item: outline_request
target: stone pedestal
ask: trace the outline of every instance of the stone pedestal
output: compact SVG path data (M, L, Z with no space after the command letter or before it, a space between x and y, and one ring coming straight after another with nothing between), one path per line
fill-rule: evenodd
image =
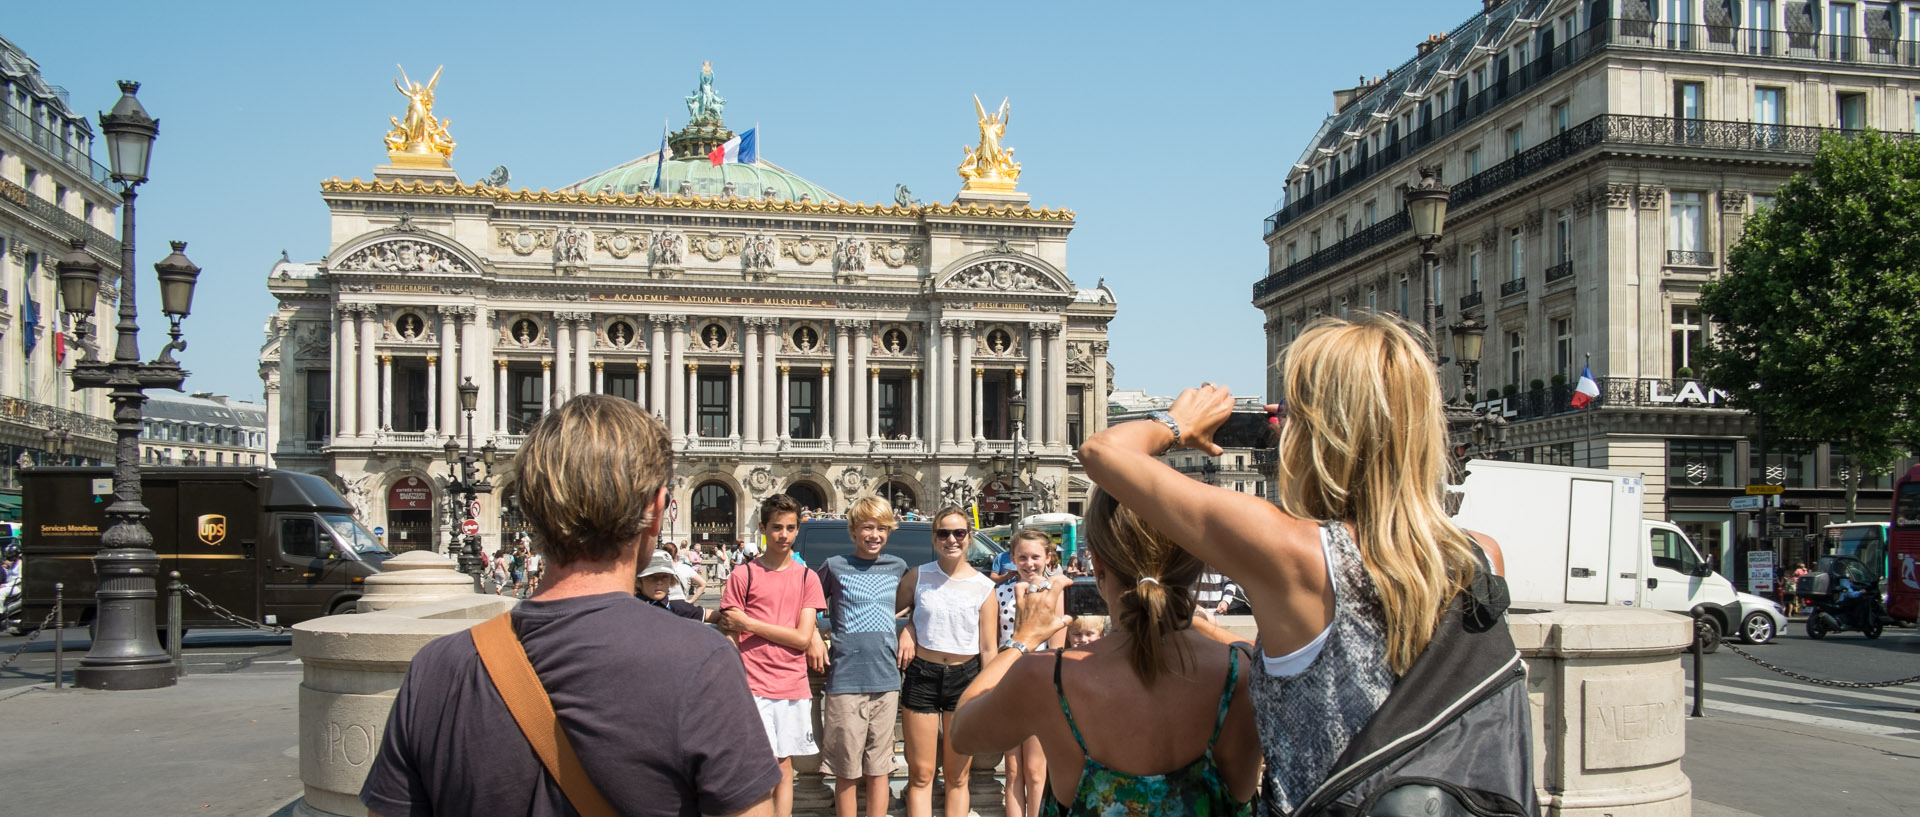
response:
M415 182L429 184L444 183L450 186L458 185L460 181L457 173L443 159L436 165L430 162L410 163L404 164L396 160L393 164L375 166L374 171L375 179L379 181L398 182Z
M306 817L363 817L367 813L357 796L380 744L392 703L413 656L433 638L463 630L511 608L518 602L506 597L477 594L466 589L424 602L356 615L335 615L294 625L293 651L303 664L303 680L299 689L299 756L304 795L295 812ZM396 599L433 585L393 583L404 591L390 594ZM394 558L388 565L417 555L446 562L444 557L415 552ZM399 571L431 577L435 567Z
M365 594L357 601L357 611L361 613L376 612L399 607L421 604L453 596L475 595L472 576L458 572L454 559L427 551L411 551L387 560L382 566L382 572L364 580Z
M1018 208L1029 207L1030 197L1027 193L1010 191L1006 192L962 189L955 197L955 204L975 204L987 206L1008 206Z

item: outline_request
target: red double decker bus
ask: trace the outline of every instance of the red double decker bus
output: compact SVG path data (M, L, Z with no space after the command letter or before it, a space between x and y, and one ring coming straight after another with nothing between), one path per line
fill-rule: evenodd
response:
M1892 507L1887 564L1887 610L1892 618L1910 625L1920 618L1920 516L1920 465L1915 465L1896 482Z

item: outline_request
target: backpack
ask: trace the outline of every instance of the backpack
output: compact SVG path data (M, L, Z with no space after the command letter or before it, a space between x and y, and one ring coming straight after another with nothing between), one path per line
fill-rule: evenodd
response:
M1507 585L1480 554L1481 567L1468 587L1451 601L1427 647L1335 763L1326 781L1305 798L1289 817L1532 817L1541 813L1534 784L1532 734L1525 665L1510 636L1504 616L1509 604Z

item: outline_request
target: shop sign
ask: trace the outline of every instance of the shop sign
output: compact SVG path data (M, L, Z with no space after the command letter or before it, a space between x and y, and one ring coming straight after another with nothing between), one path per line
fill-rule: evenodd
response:
M390 489L388 501L388 510L395 511L432 510L432 493L430 485L416 476L408 476L393 485Z
M1749 592L1759 594L1770 593L1774 590L1776 553L1769 551L1752 551L1747 554Z
M1648 400L1653 404L1662 404L1700 405L1704 406L1717 405L1728 398L1728 392L1721 389L1704 387L1696 380L1685 380L1677 392L1668 393L1664 391L1668 384L1660 380L1649 380Z

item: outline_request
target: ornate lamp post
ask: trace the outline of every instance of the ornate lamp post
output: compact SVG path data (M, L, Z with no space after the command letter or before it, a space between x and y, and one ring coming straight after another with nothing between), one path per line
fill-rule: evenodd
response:
M1016 525L1025 515L1025 503L1030 494L1027 486L1021 483L1022 466L1021 455L1027 406L1025 395L1017 393L1008 402L1008 413L1013 429L1011 474L1010 478L1013 488L1009 500L1013 503L1014 519Z
M1404 196L1413 232L1421 244L1423 295L1421 325L1431 345L1435 341L1433 283L1437 261L1436 246L1444 234L1445 219L1450 199L1450 188L1438 181L1439 167L1420 167L1421 180L1417 185L1405 191ZM1437 356L1438 350L1430 346L1430 353Z
M1477 371L1482 354L1486 326L1472 317L1467 317L1450 327L1457 362L1461 371L1462 388L1461 397L1450 409L1471 411L1471 417L1465 430L1476 454L1496 455L1503 445L1508 423L1503 415L1489 407L1475 411L1469 408L1475 401Z
M55 424L42 434L44 452L41 465L55 464L64 465L69 464L67 457L71 449L71 438L70 431L63 425ZM47 457L54 459L52 463L48 462Z
M465 522L475 519L474 505L479 495L492 493L493 486L489 481L495 460L496 448L491 441L479 450L477 457L473 444L473 414L476 409L479 387L468 377L457 389L466 424L466 444L464 452L453 436L449 436L443 448L449 470L448 487L449 501L457 506L451 517L459 523L451 527L449 533L449 552L455 555L461 571L480 578L480 536L464 534ZM486 466L486 475L479 474L479 464Z
M161 566L145 523L150 511L143 503L139 456L139 435L146 389L180 389L186 374L171 355L187 347L180 337L180 321L188 314L199 269L183 255L185 242L172 242L173 252L155 266L161 288L162 309L172 323L171 340L153 362L140 362L134 268L136 187L145 182L157 125L135 98L139 83L119 82L123 94L111 112L99 116L108 147L113 179L122 185L122 251L116 343L112 361L101 361L87 339L89 320L99 293L101 267L86 254L83 240L74 240L58 271L64 307L72 317L84 355L71 372L74 388L108 388L114 411L116 442L113 484L115 502L104 510L109 524L94 560L99 615L97 635L75 673L76 685L96 689L146 689L175 684L177 670L156 639L155 582Z

